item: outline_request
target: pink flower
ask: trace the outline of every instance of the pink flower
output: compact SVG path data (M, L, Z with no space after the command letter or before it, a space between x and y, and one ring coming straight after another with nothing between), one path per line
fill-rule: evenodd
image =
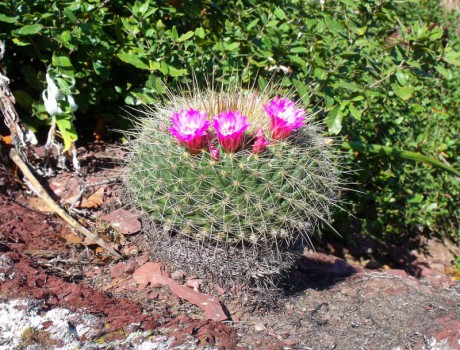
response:
M305 110L297 108L294 102L286 98L281 98L277 95L268 105L264 105L264 107L271 120L271 127L270 127L273 139L279 140L287 138L293 131L305 125L304 121L305 117Z
M242 114L238 111L235 112L231 111L224 112L220 113L217 118L214 118L214 125L217 135L218 140L223 150L227 152L235 152L241 146L243 134L245 130L246 130L250 123L247 122L247 117L240 115Z
M254 154L258 154L262 152L263 152L264 148L270 144L270 142L265 138L265 134L262 128L260 128L256 131L255 136L255 141L253 145L252 152Z
M207 138L207 130L212 123L206 119L206 112L190 109L188 110L183 110L179 112L174 112L171 120L173 125L169 129L172 135L176 137L181 143L185 145L192 154L197 154L202 149Z
M214 143L211 142L209 145L209 149L211 156L212 159L215 160L219 160L220 156L220 152L219 149L214 146Z

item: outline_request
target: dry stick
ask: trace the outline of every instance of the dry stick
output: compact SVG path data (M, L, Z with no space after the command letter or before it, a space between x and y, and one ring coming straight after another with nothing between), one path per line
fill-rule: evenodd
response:
M16 149L12 148L10 152L10 157L22 172L28 181L30 181L36 190L41 199L45 201L47 205L73 228L77 230L91 240L112 254L117 260L123 257L112 247L102 239L90 231L73 218L53 200L33 174L18 154Z

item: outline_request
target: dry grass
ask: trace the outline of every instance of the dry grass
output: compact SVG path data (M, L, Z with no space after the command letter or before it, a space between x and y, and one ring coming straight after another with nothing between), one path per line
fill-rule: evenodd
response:
M441 6L445 9L449 11L460 11L460 0L441 0Z

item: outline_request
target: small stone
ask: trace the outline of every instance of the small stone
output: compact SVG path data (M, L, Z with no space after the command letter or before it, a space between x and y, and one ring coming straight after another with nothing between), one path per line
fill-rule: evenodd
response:
M122 276L126 271L126 264L122 262L120 263L118 263L110 268L110 274L112 278L114 278Z
M138 216L124 209L120 208L111 213L105 215L100 218L101 220L109 222L112 227L117 231L122 234L126 235L130 235L134 234L138 232L142 229L141 223Z
M203 280L201 279L188 279L185 285L188 287L193 288L193 290L197 291L198 293L199 289L199 286L202 284Z
M138 265L138 266L142 266L143 265L147 262L149 261L149 255L146 251L145 253L137 258L136 257L136 261Z
M172 272L171 274L171 278L174 280L181 280L185 277L185 273L183 271L179 270Z
M11 269L14 265L14 261L7 255L6 254L2 254L1 256L0 254L0 272L5 272Z
M261 332L266 330L266 328L264 324L256 324L254 327L255 331L257 332Z
M135 246L126 246L128 247L124 247L121 249L121 253L124 255L137 255L139 251L137 247Z
M288 339L284 340L284 343L285 345L290 347L295 345L299 342L295 339L289 338L291 339Z
M138 264L136 260L130 260L126 262L126 264L125 273L130 274L132 274L138 266Z

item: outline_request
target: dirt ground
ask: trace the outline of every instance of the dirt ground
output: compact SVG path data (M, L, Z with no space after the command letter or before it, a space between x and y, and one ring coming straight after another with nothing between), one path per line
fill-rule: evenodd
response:
M46 205L30 193L17 187L9 175L2 173L0 184L0 349L241 349L460 349L460 283L451 273L451 262L458 247L432 239L423 240L423 249L394 246L384 248L364 237L356 236L357 247L348 247L339 240L334 243L316 242L317 252L306 251L287 281L291 288L269 307L244 293L240 286L224 289L206 278L168 267L149 254L148 232L142 232L138 218L119 200L117 179L120 173L117 163L124 154L102 144L94 144L79 150L84 175L61 172L44 181L54 193L56 200L76 215L82 223L119 249L124 255L123 261L115 261L91 242L75 235L64 221L47 211Z

